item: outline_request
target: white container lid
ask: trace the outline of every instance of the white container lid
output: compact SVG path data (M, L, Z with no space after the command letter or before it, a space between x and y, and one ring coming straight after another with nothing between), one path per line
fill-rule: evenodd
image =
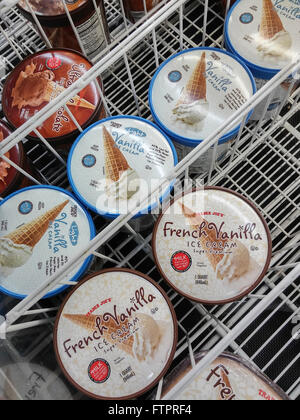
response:
M186 146L195 147L212 133L256 93L256 86L252 75L248 68L237 58L225 51L213 48L194 48L180 53L173 56L160 66L155 74L150 86L149 95L149 101L152 114L155 121L172 139ZM219 143L227 142L238 134L240 124L220 139Z
M80 283L67 297L58 314L54 331L54 347L59 364L69 381L82 392L93 398L100 399L132 399L150 390L165 374L173 359L177 342L177 324L174 310L165 292L148 277L140 273L125 269L110 269L90 276Z
M68 176L74 192L85 205L95 212L109 218L115 218L122 214L126 214L147 197L163 179L168 179L178 161L175 149L170 140L153 123L137 117L120 116L105 119L96 123L83 132L73 146L68 159ZM142 209L135 217L148 213L157 206L157 202L151 202ZM161 201L169 194L173 184L169 184L160 197Z
M249 294L262 281L270 263L272 251L271 237L266 223L252 204L242 196L230 190L216 187L207 187L177 197L165 211L158 220L154 230L153 241L153 250L156 263L161 273L165 279L177 292L194 301L206 304L223 304L237 300Z
M48 280L75 255L86 248L95 235L95 229L91 217L78 201L69 193L59 188L46 186L40 186L27 188L11 195L0 203L0 291L21 300L34 291ZM75 267L66 280L76 281L85 273L91 261L92 256L83 263ZM44 297L50 297L59 293L69 286L58 284Z

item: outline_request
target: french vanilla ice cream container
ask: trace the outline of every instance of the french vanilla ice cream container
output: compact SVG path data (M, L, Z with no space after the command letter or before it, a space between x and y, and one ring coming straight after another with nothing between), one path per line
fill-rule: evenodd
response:
M242 196L230 190L216 187L208 187L178 196L163 212L157 222L154 230L153 241L153 250L156 263L165 280L180 294L194 301L206 304L223 304L237 300L247 295L258 286L263 279L269 267L272 251L271 237L266 222L251 203Z
M225 51L213 48L196 48L187 50L173 56L160 66L151 82L149 93L149 101L152 114L155 121L169 136L175 143L180 161L209 136L256 93L256 86L252 75L247 67L237 58ZM235 138L240 128L240 123L220 139L217 151L217 159L222 159L228 152L229 142ZM192 169L205 172L209 169L213 154L213 147L192 165Z
M273 383L269 378L260 372L257 368L247 361L236 355L229 353L223 353L212 363L200 372L175 399L180 400L239 401L277 401L290 400L278 385ZM185 375L191 371L191 361L188 357L180 363L166 378L163 387L163 397L173 390L172 389ZM195 355L196 363L200 362L208 352L201 352Z
M58 49L56 50L44 50L28 57L15 68L6 80L3 90L2 105L5 117L14 128L18 128L30 119L92 68L92 63L81 54L71 50ZM67 102L68 107L80 125L84 128L99 119L102 108L102 103L99 91L100 80L91 83L72 99ZM38 127L37 131L54 146L69 145L73 143L80 131L63 106L54 112L52 116ZM35 132L31 132L28 138L32 140L40 140Z
M144 274L125 269L110 269L95 274L82 281L68 296L59 311L54 330L54 346L58 362L69 381L82 392L93 398L109 400L114 399L132 399L148 391L161 379L168 369L173 359L177 342L177 326L175 313L164 291Z
M95 229L91 217L78 201L68 192L55 187L43 186L25 188L13 194L0 202L0 291L18 299L23 299L56 274L75 256L86 248L95 235ZM74 270L66 277L65 281L76 281L85 273L89 266L92 257L88 257L82 264L74 264ZM68 286L64 284L58 284L44 297L50 297L63 291Z
M226 25L225 38L227 49L233 53L238 57L249 67L255 78L258 90L262 87L286 66L294 61L299 57L300 49L300 35L299 30L300 20L299 5L297 1L291 0L257 0L250 2L247 0L239 0L232 8L226 20ZM273 92L266 117L271 118L285 99L291 83L294 81L292 76L287 80ZM253 120L259 120L266 106L268 98L256 107L252 117Z
M162 200L169 195L174 184L170 181L163 191L158 190L158 197L151 199L151 193L155 192L163 179L167 180L177 163L177 155L174 147L165 134L152 123L138 117L120 116L105 119L96 123L83 132L74 144L70 153L68 161L68 172L70 183L75 194L88 208L105 217L112 219L135 210L140 203L142 208L135 217L149 214L158 204L158 199Z
M15 191L29 185L29 180L22 174L12 165L3 159L0 159L0 197L4 198ZM20 142L15 146L8 151L5 155L9 160L27 172L29 171L29 165L24 151L23 144ZM0 146L2 141L12 133L11 129L5 121L0 120Z

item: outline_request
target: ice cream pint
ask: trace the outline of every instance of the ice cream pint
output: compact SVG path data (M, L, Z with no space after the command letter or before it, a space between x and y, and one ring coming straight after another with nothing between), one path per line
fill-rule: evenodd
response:
M86 211L71 194L58 188L45 186L38 186L21 190L0 202L0 291L21 300L34 291L54 275L67 263L87 247L90 241L95 235L95 229L91 218ZM67 276L66 281L76 281L85 273L91 261L91 256L82 263L75 265L74 270ZM68 285L60 283L53 288L45 297L50 297L63 291Z
M15 191L23 187L28 186L29 182L27 178L22 174L13 166L9 163L3 159L0 159L0 197L4 198ZM7 158L26 171L30 170L29 169L29 165L24 151L23 144L20 142L15 146L8 151L5 155ZM0 120L0 143L7 137L12 133L10 128L5 122Z
M14 128L18 128L53 100L62 92L73 84L92 68L92 64L82 55L70 50L46 50L30 56L16 67L5 82L2 101L3 111L6 118ZM98 119L100 115L102 104L97 81L93 81L66 104L79 124L84 128ZM54 146L59 146L73 143L79 133L77 126L63 107L61 107L36 130ZM35 132L31 132L28 138L32 140L40 140Z
M130 399L135 398L151 389L167 371L173 359L177 342L177 327L175 313L164 291L149 278L140 273L124 269L112 269L97 273L83 281L69 294L62 306L57 317L54 332L54 347L58 361L65 375L74 386L92 398L109 400L114 399Z
M276 401L289 400L288 396L275 384L250 363L233 354L227 353L223 353L212 363L206 368L178 395L174 399L179 400L240 401ZM166 377L163 388L163 396L166 396L179 381L192 369L190 357L184 360ZM201 352L195 355L196 363L200 362L207 353Z
M180 161L212 133L235 112L251 98L256 91L254 79L247 67L232 55L222 50L211 48L196 48L194 49L186 50L170 58L156 72L150 86L149 95L149 101L152 114L155 121L170 137L175 143ZM230 141L239 133L239 125L219 140L217 159L222 159L227 153ZM213 148L198 159L191 167L196 172L205 172L209 169L213 154Z
M194 301L206 304L222 304L241 299L259 285L269 267L271 256L271 237L266 223L251 203L240 195L230 190L214 187L209 187L178 196L171 205L167 207L155 226L153 238L153 250L156 263L164 278L177 292Z
M153 201L146 199L158 186L165 177L166 181L177 163L177 158L175 150L170 140L157 128L150 122L136 117L120 116L106 119L96 123L81 134L73 146L68 161L68 176L74 192L81 201L93 211L106 217L112 219L135 210L136 206L144 200L145 206L141 205L135 217L148 214L157 206L157 196ZM169 194L172 187L171 180L162 192L158 191L161 200Z
M91 59L97 56L106 46L106 39L109 40L109 33L103 0L96 0L97 11L92 0L67 0L65 3L82 45L83 51L80 46L70 22L62 0L29 0L29 4L41 25L53 48L70 48L84 54ZM25 0L20 0L18 7L21 13L31 22L35 25L35 21L27 5Z
M226 48L240 58L249 67L255 78L258 90L262 87L273 77L288 64L294 61L299 57L300 49L300 38L299 27L300 23L299 2L294 0L257 0L250 2L247 0L240 0L233 7L228 15L226 22ZM275 115L278 108L286 98L288 89L293 81L292 75L288 80L278 87L272 94L266 118L270 118ZM252 116L252 120L259 120L265 110L268 98L256 107ZM235 36L238 32L239 36Z
M135 22L136 22L140 19L145 15L145 10L149 11L151 10L161 2L161 0L123 0L124 8L125 6L125 11L129 13L130 18Z

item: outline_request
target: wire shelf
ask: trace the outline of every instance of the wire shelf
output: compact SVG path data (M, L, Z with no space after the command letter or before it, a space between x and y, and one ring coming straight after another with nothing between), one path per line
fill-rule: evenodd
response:
M198 371L225 350L233 352L252 362L294 399L300 399L300 379L299 337L294 334L300 315L300 181L299 147L300 133L300 87L285 99L287 100L274 119L245 125L236 141L231 145L227 157L221 162L212 162L210 170L203 176L206 184L227 187L242 194L255 204L267 221L273 239L273 255L271 267L262 283L248 296L237 302L222 306L208 307L190 302L170 289L162 279L154 263L151 245L152 229L141 233L129 224L130 215L122 217L110 224L99 216L93 216L98 235L88 251L96 256L91 272L110 267L126 267L143 272L159 283L170 297L178 318L179 339L174 366L182 359L201 350L210 350L209 355L177 387L183 389ZM159 64L182 49L204 45L223 49L224 19L221 14L218 2L198 0L170 0L134 26L122 14L120 3L116 0L105 2L113 43L94 63L94 68L85 81L86 85L98 76L102 75L107 109L110 115L135 115L152 120L148 99L149 84ZM63 300L65 293L45 301L40 299L47 290L43 287L20 303L3 296L0 301L0 311L7 320L0 325L1 337L0 366L9 362L33 361L49 367L64 381L54 359L52 348L52 332L55 315ZM1 88L7 74L26 55L45 48L45 44L31 25L13 7L1 17L0 52L4 65L0 64ZM27 154L43 183L57 186L70 190L64 163L66 156L53 154L47 145L25 142ZM186 175L186 170L205 149L214 145L227 129L224 124L216 134L202 144L195 153L179 165L175 174L179 180ZM12 134L3 145L1 153L11 148L47 118L46 106L46 111ZM257 101L261 101L293 71L300 69L300 63L295 63L258 94ZM83 87L75 83L73 88L56 98L48 112L53 112L53 106L57 109ZM74 399L86 398L70 387ZM243 110L246 116L253 103L248 103ZM52 286L63 277L63 273L53 280ZM193 175L193 183L204 180Z

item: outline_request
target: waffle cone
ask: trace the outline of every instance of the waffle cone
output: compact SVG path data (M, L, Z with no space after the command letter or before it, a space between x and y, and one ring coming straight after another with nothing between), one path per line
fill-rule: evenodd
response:
M218 244L222 243L223 246L225 245L227 241L222 240L216 236L215 232L211 230L206 229L207 236L203 235L200 239L201 244L202 248L206 251L206 255L215 271L217 270L218 263L224 258L224 254L211 254L211 248L207 248L207 242L215 242ZM191 227L196 230L204 223L208 225L207 221L200 215L188 208L184 204L180 203L183 211L184 216L188 219ZM224 247L216 247L218 248L213 248L213 250L218 252L223 251Z
M131 334L126 340L125 338L129 332L125 333L122 329L124 326L128 332L128 321L121 325L117 325L114 320L111 319L107 322L102 321L101 327L102 326L107 328L107 330L103 330L103 339L107 340L111 344L117 344L117 347L121 350L132 356L133 356L133 348L134 338ZM75 324L81 327L90 332L97 330L97 326L96 321L99 316L95 315L89 315L89 316L77 314L64 314L63 316ZM112 334L115 334L117 338L115 339L112 338Z
M25 245L34 248L40 241L47 231L51 222L54 222L61 212L69 202L69 199L63 203L55 207L41 216L31 222L27 224L22 226L16 230L5 237L11 240L14 244Z
M271 0L263 0L263 8L261 24L260 29L260 34L262 38L268 40L273 38L277 34L285 30L281 20Z
M120 178L123 172L131 168L130 167L125 157L116 145L111 135L108 131L104 125L103 127L103 136L105 156L105 172L108 183L113 182L117 182Z
M46 102L50 102L58 96L64 91L65 91L65 88L52 81L49 81L47 87L44 98ZM87 109L95 110L95 105L92 104L78 95L76 95L76 96L67 102L67 105L75 106Z
M184 91L177 104L177 106L184 104L190 104L199 100L207 100L207 93L206 70L206 54L207 53L203 52L201 58L198 63L189 81L184 90Z

